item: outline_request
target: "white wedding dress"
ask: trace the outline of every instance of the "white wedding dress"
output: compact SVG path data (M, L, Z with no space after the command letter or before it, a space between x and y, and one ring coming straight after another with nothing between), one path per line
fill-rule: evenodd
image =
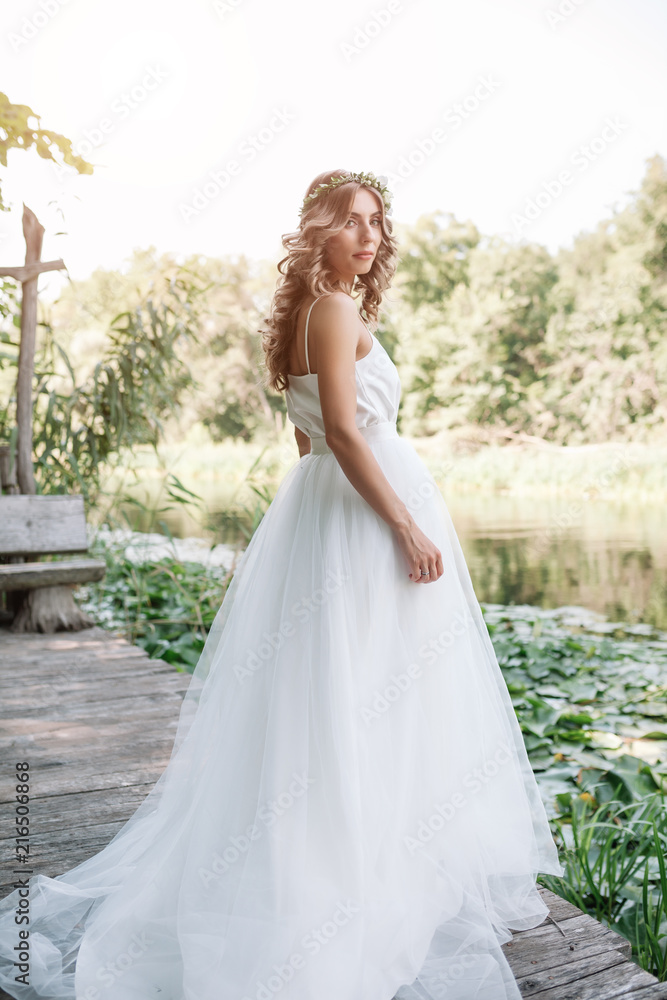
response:
M58 878L32 877L29 986L17 982L17 890L0 905L0 985L14 997L111 1000L518 1000L520 992L500 946L514 930L536 926L548 915L535 884L536 873L563 873L514 712L443 496L413 446L396 432L401 389L397 370L381 343L368 331L372 347L356 364L357 425L394 490L442 554L445 573L433 583L415 584L392 531L349 482L325 441L316 374L291 376L286 398L290 419L312 439L312 450L291 467L239 562L185 697L170 763L148 797L104 850Z

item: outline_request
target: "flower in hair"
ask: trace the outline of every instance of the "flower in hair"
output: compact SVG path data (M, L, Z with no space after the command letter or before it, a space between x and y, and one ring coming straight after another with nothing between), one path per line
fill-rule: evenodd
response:
M387 186L388 180L386 176L376 177L372 172L354 173L350 172L334 178L327 183L320 184L305 198L299 213L301 215L310 205L313 201L330 191L343 184L355 181L363 185L375 188L381 195L387 216L391 214L391 195Z

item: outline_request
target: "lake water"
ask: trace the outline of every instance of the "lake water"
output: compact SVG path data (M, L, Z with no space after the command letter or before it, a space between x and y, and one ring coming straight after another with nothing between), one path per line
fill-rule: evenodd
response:
M558 497L548 499L476 493L459 493L445 487L443 492L467 561L479 601L502 604L530 604L550 608L573 604L603 613L610 621L645 622L667 630L667 510L664 506ZM175 537L206 534L184 507L160 514ZM220 515L220 484L197 481L196 492L205 499L214 522ZM126 511L135 530L149 530L148 522L131 507ZM233 541L228 532L216 532L215 541Z
M667 512L664 507L599 501L584 502L562 498L548 500L502 496L445 496L469 567L478 599L494 603L525 603L549 608L577 604L600 612L613 621L647 622L662 629L667 629Z

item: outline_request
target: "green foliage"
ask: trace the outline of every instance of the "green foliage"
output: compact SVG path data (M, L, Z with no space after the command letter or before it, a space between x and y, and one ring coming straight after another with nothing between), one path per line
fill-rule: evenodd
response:
M663 388L667 380L667 166L661 156L650 159L640 191L626 208L600 224L596 232L579 236L573 246L552 258L544 248L531 244L513 245L498 239L461 238L461 225L450 217L442 227L439 213L423 217L408 234L398 284L402 293L392 321L402 332L398 365L404 380L405 432L421 437L445 429L483 427L490 439L529 434L561 444L593 443L614 439L646 441L667 423L667 399Z
M453 437L482 443L539 438L560 445L608 442L657 443L667 428L667 203L667 167L661 157L650 159L640 190L624 209L553 257L544 247L481 237L474 225L437 212L399 230L403 256L378 335L397 365L403 388L399 418L400 433L423 438L445 429ZM254 264L243 257L217 260L195 255L184 261L151 249L134 253L126 274L98 270L85 281L68 285L42 325L47 334L36 380L36 459L41 490L78 489L92 495L98 488L97 473L123 449L167 434L174 442L195 426L204 425L213 440L233 439L263 444L274 442L286 423L285 395L264 390L261 380L263 361L260 329L275 286L275 264ZM15 302L9 301L6 283L0 290L0 431L7 439L12 423L12 383L16 355ZM157 296L153 288L164 285L177 290L198 287L197 306ZM169 404L179 398L178 419Z
M20 314L18 289L14 283L0 278L0 442L11 439L14 398L12 399L16 377L15 372L18 362Z
M667 843L667 812L664 795L667 785L667 687L666 683L667 647L661 634L654 638L646 625L609 626L597 625L600 636L558 623L558 614L535 608L497 607L485 610L485 619L520 723L526 748L551 820L565 872L561 878L541 874L539 882L621 933L631 942L635 961L662 980L667 977L667 879L663 860ZM651 747L662 748L662 754L653 765L622 750L628 742L653 758Z
M231 573L218 568L204 569L200 563L181 561L174 557L166 557L154 562L135 563L126 558L123 545L97 545L92 546L92 552L106 559L107 569L103 586L91 585L86 588L84 607L95 616L95 620L101 625L123 635L127 640L145 649L151 657L163 659L180 669L192 671L196 665L207 635L229 584Z
M156 447L161 437L163 417L175 411L181 395L192 383L192 377L179 352L181 342L190 337L197 324L196 310L201 288L183 275L171 281L165 289L156 288L138 308L115 317L109 334L107 350L84 381L80 383L65 350L48 337L37 362L34 420L35 473L41 492L55 493L80 492L92 503L99 489L102 470L119 459L122 452L140 443ZM65 365L68 379L62 379L56 370L58 361Z
M265 447L252 463L242 482L232 495L229 503L225 510L210 518L210 526L225 537L243 538L248 544L274 497L277 487L275 483L267 480L267 468L263 465L266 449ZM238 499L238 495L245 487L252 495L252 506Z
M498 238L471 248L465 271L465 280L459 282L442 305L418 309L425 319L413 340L409 339L402 345L402 358L411 371L407 389L414 400L410 405L418 430L432 432L458 415L461 423L507 426L517 431L535 431L534 424L540 412L534 402L535 386L539 381L544 361L542 344L549 315L548 296L557 279L557 271L546 250L534 247L513 247Z
M111 630L145 649L151 657L161 658L182 670L193 670L203 648L208 631L221 604L232 574L218 567L205 568L199 563L182 561L172 555L156 561L148 559L132 560L126 554L126 543L98 532L89 550L107 563L103 581L85 586L80 591L83 606L101 626ZM150 528L161 530L171 543L172 535L160 515L177 507L199 505L202 499L184 486L175 475L165 472L162 493L155 505L150 509L135 498L119 497L115 499L141 508L148 517ZM117 522L117 517L108 511L107 521Z
M533 770L545 773L543 785L550 803L557 802L559 793L570 793L574 785L585 790L591 779L607 772L612 760L619 767L617 756L624 740L659 742L667 751L667 648L660 638L642 637L647 625L628 625L609 634L595 634L563 624L558 613L533 607L491 607L485 609L485 620L521 726ZM614 788L614 793L628 799L643 779L626 777L625 783ZM643 791L656 789L651 777Z
M58 162L53 152L58 151L65 163L73 167L81 174L92 174L93 166L81 157L73 153L71 141L61 134L40 128L40 118L26 105L12 104L4 93L0 93L0 165L7 167L7 154L10 149L28 149L33 147L41 158ZM8 211L7 207L3 202L0 189L0 211Z
M276 427L282 427L285 404L282 394L266 394L261 384L262 349L258 329L269 305L273 283L272 268L267 264L252 264L245 258L216 260L197 255L180 262L171 254L159 255L152 249L134 252L125 275L98 269L86 280L70 284L50 311L54 336L69 352L78 368L86 366L86 344L108 345L107 328L119 306L128 311L138 309L148 296L151 283L185 280L198 283L202 291L188 340L179 345L179 354L192 373L197 392L184 395L177 427L170 428L174 434L181 435L197 422L207 427L213 440L231 438L249 441L258 437L275 435Z
M565 869L563 877L541 875L539 879L542 884L620 933L631 942L633 957L641 966L661 980L667 979L667 873L664 860L667 849L667 807L662 793L651 790L629 802L624 799L609 799L600 804L591 796L570 796L567 816L554 824L557 835L566 847L559 853Z
M397 231L400 247L400 265L397 276L397 284L400 289L402 298L411 309L416 309L425 304L442 304L448 300L458 285L467 282L471 250L478 246L481 236L472 222L458 223L452 214L438 212L421 217L413 226L399 226Z

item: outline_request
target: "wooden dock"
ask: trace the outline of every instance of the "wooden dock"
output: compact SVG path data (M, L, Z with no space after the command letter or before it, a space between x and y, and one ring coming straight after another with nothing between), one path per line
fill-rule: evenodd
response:
M539 927L514 932L512 941L505 944L503 949L519 985L522 996L531 1000L614 1000L622 998L629 1000L665 1000L667 996L667 982L661 983L631 960L631 946L629 941L568 902L543 887L539 892L549 908L549 917Z
M3 694L0 715L0 751L3 764L0 782L0 805L3 821L0 825L0 891L4 897L11 885L14 856L12 836L15 762L29 761L31 775L30 848L34 870L52 877L65 872L104 847L143 800L168 763L182 699L190 678L159 659L150 659L143 650L96 627L75 633L15 634L0 628L0 686Z
M3 693L0 714L0 807L2 819L0 826L0 895L10 892L14 863L13 820L15 763L28 760L31 773L31 857L33 869L49 876L60 875L103 848L143 800L168 763L182 699L190 678L160 660L152 660L140 649L97 628L71 633L16 635L0 627L0 687ZM667 983L660 983L630 960L630 943L545 888L540 890L550 910L550 918L538 927L517 933L503 948L524 996L536 1000L667 1000Z

